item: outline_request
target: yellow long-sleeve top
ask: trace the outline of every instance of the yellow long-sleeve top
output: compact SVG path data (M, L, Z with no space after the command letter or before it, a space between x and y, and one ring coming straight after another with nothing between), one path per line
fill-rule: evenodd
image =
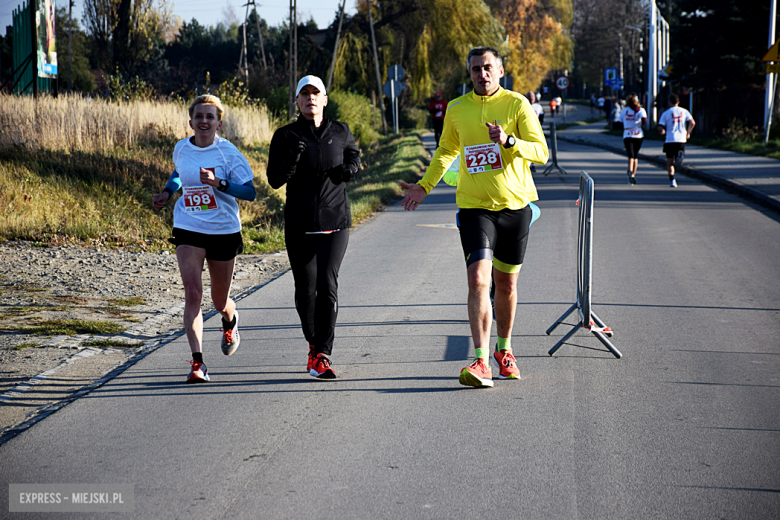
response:
M480 208L496 211L503 209L521 209L531 202L539 199L529 167L529 163L544 164L548 158L548 147L537 116L528 100L520 94L500 88L493 96L481 96L471 92L452 101L448 106L440 143L424 176L418 183L429 193L438 183L455 158L460 154L460 165L456 196L457 205L461 208ZM501 125L507 135L513 135L517 141L509 150L490 140L487 123Z

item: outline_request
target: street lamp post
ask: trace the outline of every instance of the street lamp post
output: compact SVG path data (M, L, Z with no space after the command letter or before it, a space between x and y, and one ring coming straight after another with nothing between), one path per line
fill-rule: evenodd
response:
M767 72L766 77L765 102L765 109L764 120L766 132L765 142L768 140L769 128L772 116L772 108L774 96L773 74ZM770 48L774 45L776 29L776 0L770 0L770 14L769 37L768 48Z
M657 110L656 103L658 74L657 55L657 39L656 35L657 19L657 9L655 0L650 0L650 13L648 67L647 101L648 105L648 128L652 128L655 123L657 114Z

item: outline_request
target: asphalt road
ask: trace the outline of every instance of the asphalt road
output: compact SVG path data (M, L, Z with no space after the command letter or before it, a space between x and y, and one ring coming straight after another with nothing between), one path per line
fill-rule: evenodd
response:
M774 519L780 516L780 218L685 177L671 190L662 170L641 163L637 186L626 185L624 158L602 150L560 143L561 162L570 174L537 178L542 216L533 226L523 270L513 344L522 375L519 381L496 381L494 389L471 389L458 384L457 375L473 354L467 319L465 269L455 223L454 189L440 184L417 212L405 213L397 204L353 233L341 273L339 322L333 359L338 381L316 381L304 372L307 350L292 303L292 276L288 273L240 302L242 347L228 359L218 351L218 319L207 322L205 359L213 382L186 386L189 352L183 337L158 350L110 382L0 446L0 490L10 483L133 484L135 518L469 519L473 518L582 519ZM591 334L579 332L551 358L546 353L575 322L571 317L548 337L544 331L574 302L578 170L586 169L595 180L593 303L595 312L616 332L612 340L624 357L616 360ZM0 492L0 517L7 514L9 496ZM24 518L48 518L52 515L27 513ZM81 513L73 518L104 518Z

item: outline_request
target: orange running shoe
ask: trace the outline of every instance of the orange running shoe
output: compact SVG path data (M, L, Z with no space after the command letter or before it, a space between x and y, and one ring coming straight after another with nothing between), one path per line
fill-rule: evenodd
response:
M492 374L490 366L485 364L481 358L477 358L470 366L463 368L460 374L459 381L462 385L471 386L479 388L484 387L493 387Z
M336 375L331 366L327 355L321 353L316 355L311 369L310 370L310 375L319 379L336 379Z
M494 358L499 368L499 379L520 379L520 373L516 364L516 360L511 350L506 350L500 351L496 350L494 353Z
M186 382L187 384L195 383L199 383L206 382L210 380L206 366L202 363L198 363L193 360L188 361L192 366L191 371Z

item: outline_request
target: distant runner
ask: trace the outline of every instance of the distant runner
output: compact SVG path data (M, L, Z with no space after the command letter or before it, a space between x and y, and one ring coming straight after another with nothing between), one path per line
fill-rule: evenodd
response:
M671 187L676 188L677 184L674 177L675 173L675 160L679 166L683 163L685 144L690 137L692 131L696 123L689 111L683 108L679 107L679 97L675 94L671 94L669 97L670 108L661 115L658 125L658 131L663 135L667 135L663 149L666 155L666 168L669 178Z
M622 111L619 116L623 126L623 139L628 159L628 182L631 186L636 184L636 176L638 165L638 154L643 142L643 126L647 121L647 114L640 104L636 93L632 93L628 96L627 105Z
M429 111L431 114L433 127L435 136L436 146L438 147L444 123L446 112L447 102L442 99L441 93L437 92L429 106Z

